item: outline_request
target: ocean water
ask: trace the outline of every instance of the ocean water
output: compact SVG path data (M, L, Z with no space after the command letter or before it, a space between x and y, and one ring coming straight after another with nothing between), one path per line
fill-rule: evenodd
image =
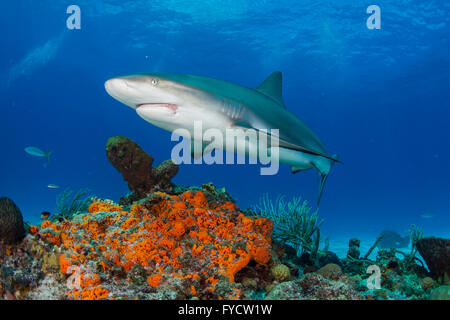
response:
M362 248L368 248L382 230L391 229L403 234L415 223L428 236L450 237L450 194L450 128L450 4L443 1L374 1L381 9L381 29L369 30L366 25L368 3L364 1L273 1L263 0L197 1L171 0L155 1L19 0L4 3L0 12L0 93L1 123L0 194L12 198L20 208L26 221L37 223L43 210L56 211L56 195L66 188L74 190L88 188L98 197L116 200L129 192L126 183L105 157L105 143L110 136L124 135L134 140L158 162L169 159L175 142L170 141L170 133L145 122L131 109L111 98L104 89L104 82L113 76L143 72L167 72L196 74L226 80L249 87L256 87L275 70L283 72L283 98L286 106L318 135L330 154L338 153L344 164L336 164L327 181L319 210L320 217L324 219L322 235L330 238L330 248L344 255L349 237L362 238ZM262 194L301 196L315 206L319 183L317 172L311 170L293 175L288 166L281 166L278 175L261 177L259 165L182 165L173 182L182 185L198 185L209 182L226 189L242 209L257 204ZM67 6L77 4L81 10L81 30L70 30L66 28ZM52 153L47 167L45 159L29 155L23 149L32 145ZM61 189L49 189L48 184L57 184Z

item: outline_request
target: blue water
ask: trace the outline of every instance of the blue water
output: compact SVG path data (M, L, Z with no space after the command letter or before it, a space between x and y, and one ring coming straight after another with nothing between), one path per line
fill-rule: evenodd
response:
M372 241L383 229L394 229L403 234L413 223L423 229L426 235L450 237L449 199L450 195L450 128L450 4L443 1L375 1L382 11L381 30L369 30L366 26L366 1L296 1L292 0L168 1L81 1L19 0L3 3L0 12L0 92L1 126L0 194L12 198L22 210L26 221L38 222L42 210L56 210L55 196L66 188L88 188L99 197L117 200L128 192L127 185L106 158L104 147L109 136L124 135L136 141L158 162L168 159L175 142L170 142L170 133L149 124L136 115L134 111L111 98L103 88L106 79L123 74L157 71L198 74L231 81L245 86L256 87L274 70L283 71L283 96L286 106L316 132L331 155L337 152L344 163L335 165L326 185L319 212L324 220L321 234L344 242L352 236ZM257 202L266 191L273 195L302 196L315 205L318 189L318 174L312 170L293 175L285 165L276 176L260 176L258 165L183 165L173 182L183 185L198 185L211 181L219 187L224 186L243 209ZM82 15L82 30L68 30L66 8L71 4L80 5ZM46 151L53 150L49 166L44 168L45 159L34 157L24 152L26 146L36 146ZM425 212L435 215L428 220L420 216ZM58 184L61 189L48 189L47 184Z

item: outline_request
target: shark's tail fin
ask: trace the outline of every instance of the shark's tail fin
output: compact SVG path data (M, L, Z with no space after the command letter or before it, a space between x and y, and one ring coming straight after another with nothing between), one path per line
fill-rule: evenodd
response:
M325 174L321 174L321 180L319 190L318 198L317 202L317 206L319 206L323 191L325 183L328 177L329 173L330 173L333 166L336 161L332 161L331 164L331 166L329 172ZM334 155L331 157L335 160L337 160L338 159L338 155Z

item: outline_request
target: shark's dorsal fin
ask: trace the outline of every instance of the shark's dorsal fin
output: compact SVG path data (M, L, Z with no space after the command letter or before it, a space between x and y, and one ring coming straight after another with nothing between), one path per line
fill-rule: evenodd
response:
M275 71L259 86L257 88L258 91L275 100L280 103L284 108L285 106L282 99L282 73L279 71Z

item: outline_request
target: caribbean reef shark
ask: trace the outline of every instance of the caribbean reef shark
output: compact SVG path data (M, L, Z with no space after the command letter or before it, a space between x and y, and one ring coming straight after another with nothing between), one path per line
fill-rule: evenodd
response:
M312 168L319 172L321 179L318 200L319 204L323 190L324 184L334 163L338 161L336 156L329 156L323 144L312 130L296 116L286 108L282 99L282 74L278 71L273 73L256 89L249 88L229 82L208 77L185 74L156 73L138 74L113 78L105 82L105 89L114 98L135 110L140 117L154 125L171 132L181 128L187 129L192 135L194 131L194 122L202 121L204 130L214 128L221 130L237 128L248 129L253 129L259 132L268 132L272 129L278 129L279 162L291 166L291 171L295 173ZM237 149L227 150L225 144L220 148L235 153ZM244 146L246 154L250 151Z

